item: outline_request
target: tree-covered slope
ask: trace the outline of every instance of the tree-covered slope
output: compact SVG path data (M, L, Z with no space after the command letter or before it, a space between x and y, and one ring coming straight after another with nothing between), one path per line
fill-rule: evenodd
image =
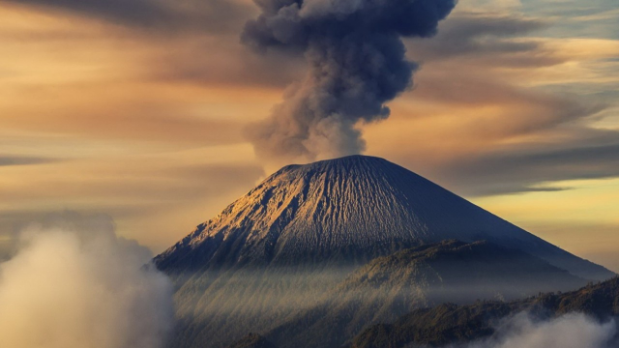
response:
M494 333L498 322L502 319L520 312L526 311L536 318L547 319L574 312L586 314L601 321L605 321L619 315L619 278L614 278L605 282L586 286L578 290L565 293L547 293L525 299L511 302L489 301L480 301L471 305L461 306L453 304L445 304L430 308L419 309L403 316L391 324L377 324L365 330L345 346L348 348L400 348L412 345L439 347L447 344L467 342L489 336Z

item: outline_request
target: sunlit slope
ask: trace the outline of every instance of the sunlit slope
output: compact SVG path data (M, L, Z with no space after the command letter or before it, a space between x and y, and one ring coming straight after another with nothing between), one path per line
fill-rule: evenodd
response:
M286 265L311 262L346 261L371 258L376 255L366 255L368 249L374 254L386 254L396 249L424 242L435 242L448 239L467 241L487 240L496 244L525 251L583 278L599 280L613 276L608 270L570 254L499 218L406 169L379 158L360 156L352 156L313 164L287 166L271 176L246 195L230 205L217 217L200 224L194 232L156 258L159 267L167 271L211 268L215 266L239 266L249 264L272 265Z

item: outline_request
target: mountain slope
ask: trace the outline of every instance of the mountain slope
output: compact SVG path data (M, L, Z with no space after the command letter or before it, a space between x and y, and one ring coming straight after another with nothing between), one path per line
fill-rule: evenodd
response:
M469 242L484 240L496 245L525 252L582 278L598 280L612 277L612 272L566 252L491 214L408 170L382 159L362 156L352 156L333 160L284 167L247 194L230 205L218 216L201 224L185 238L154 259L157 266L175 281L178 325L173 342L175 347L202 347L207 341L210 347L222 347L250 332L264 333L294 319L300 310L312 308L353 270L375 258L420 245L454 239Z
M276 346L270 342L265 338L257 334L251 334L251 333L246 336L230 345L228 348L276 348Z
M466 241L487 240L496 244L525 251L583 278L599 280L611 277L612 273L599 266L576 257L493 215L406 169L382 159L362 156L352 156L302 166L296 165L285 167L271 176L245 196L230 205L216 218L199 225L195 231L155 259L158 266L165 271L199 269L204 267L255 264L288 265L292 263L323 262L327 260L345 261L357 258L368 260L374 256L388 254L395 249L417 245L419 241L434 242L450 239Z
M555 267L540 259L520 251L507 249L485 242L464 243L457 241L445 241L440 243L427 245L397 252L391 255L375 259L351 274L331 292L326 295L321 303L310 310L302 311L292 320L265 335L282 348L294 348L299 347L314 348L339 347L369 324L381 322L390 322L415 309L450 301L462 304L472 303L478 299L516 299L547 291L576 289L586 284L584 280Z
M490 336L494 333L500 320L516 313L526 311L538 318L550 318L574 312L584 313L603 322L619 315L619 278L614 278L605 282L587 286L578 290L562 294L558 293L548 293L526 299L509 302L478 302L464 307L453 304L445 304L435 307L416 310L400 318L392 324L378 324L365 330L345 346L348 348L396 348L414 346L441 346L454 343L462 343Z

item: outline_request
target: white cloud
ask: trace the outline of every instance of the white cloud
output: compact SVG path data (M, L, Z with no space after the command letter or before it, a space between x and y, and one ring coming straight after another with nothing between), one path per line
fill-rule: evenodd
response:
M66 213L29 228L21 234L19 251L12 259L0 265L0 347L23 348L158 348L163 346L165 337L171 328L173 313L171 282L154 268L144 267L151 257L148 250L131 241L116 237L111 220L104 217L84 217L74 214Z
M498 329L496 334L490 339L468 345L466 348L548 348L552 347L571 348L606 348L616 332L615 322L601 324L582 314L570 314L548 321L537 321L530 318L527 314L521 313L503 323Z

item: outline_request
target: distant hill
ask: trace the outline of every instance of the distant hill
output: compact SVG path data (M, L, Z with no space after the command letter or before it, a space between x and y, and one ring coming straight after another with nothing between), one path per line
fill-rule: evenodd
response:
M321 303L313 308L301 312L292 320L265 334L281 348L307 347L312 348L339 347L369 324L392 321L416 308L438 305L444 302L472 303L478 299L515 299L533 295L541 291L572 290L584 285L586 281L533 256L520 251L503 248L484 241L469 243L454 241L446 241L439 243L426 245L397 252L389 256L376 258L353 273L326 295Z
M391 324L379 324L366 329L347 344L345 348L400 348L414 344L422 346L442 346L446 344L468 342L492 335L495 331L495 325L501 319L519 312L528 311L534 316L547 319L574 312L584 313L603 322L619 315L619 278L614 278L603 283L591 284L576 291L564 293L548 293L525 299L511 302L481 301L474 304L463 306L452 304L444 304L432 308L418 309L400 318Z
M154 259L158 268L170 276L175 283L178 325L172 344L175 348L199 348L207 342L211 348L222 347L250 332L265 333L296 319L300 312L315 308L352 272L376 258L403 250L454 239L467 243L483 240L499 247L525 253L545 263L544 269L564 270L576 277L588 280L603 280L615 275L602 267L577 257L501 219L408 170L380 158L360 156L353 156L303 165L292 165L283 168L226 208L220 215L199 225L196 230ZM535 286L561 288L568 277L562 271L562 281L556 284L544 281ZM350 286L369 285L359 278L350 280ZM421 297L414 298L422 303Z
M261 335L250 333L244 337L240 340L233 343L227 348L277 348L277 347Z

